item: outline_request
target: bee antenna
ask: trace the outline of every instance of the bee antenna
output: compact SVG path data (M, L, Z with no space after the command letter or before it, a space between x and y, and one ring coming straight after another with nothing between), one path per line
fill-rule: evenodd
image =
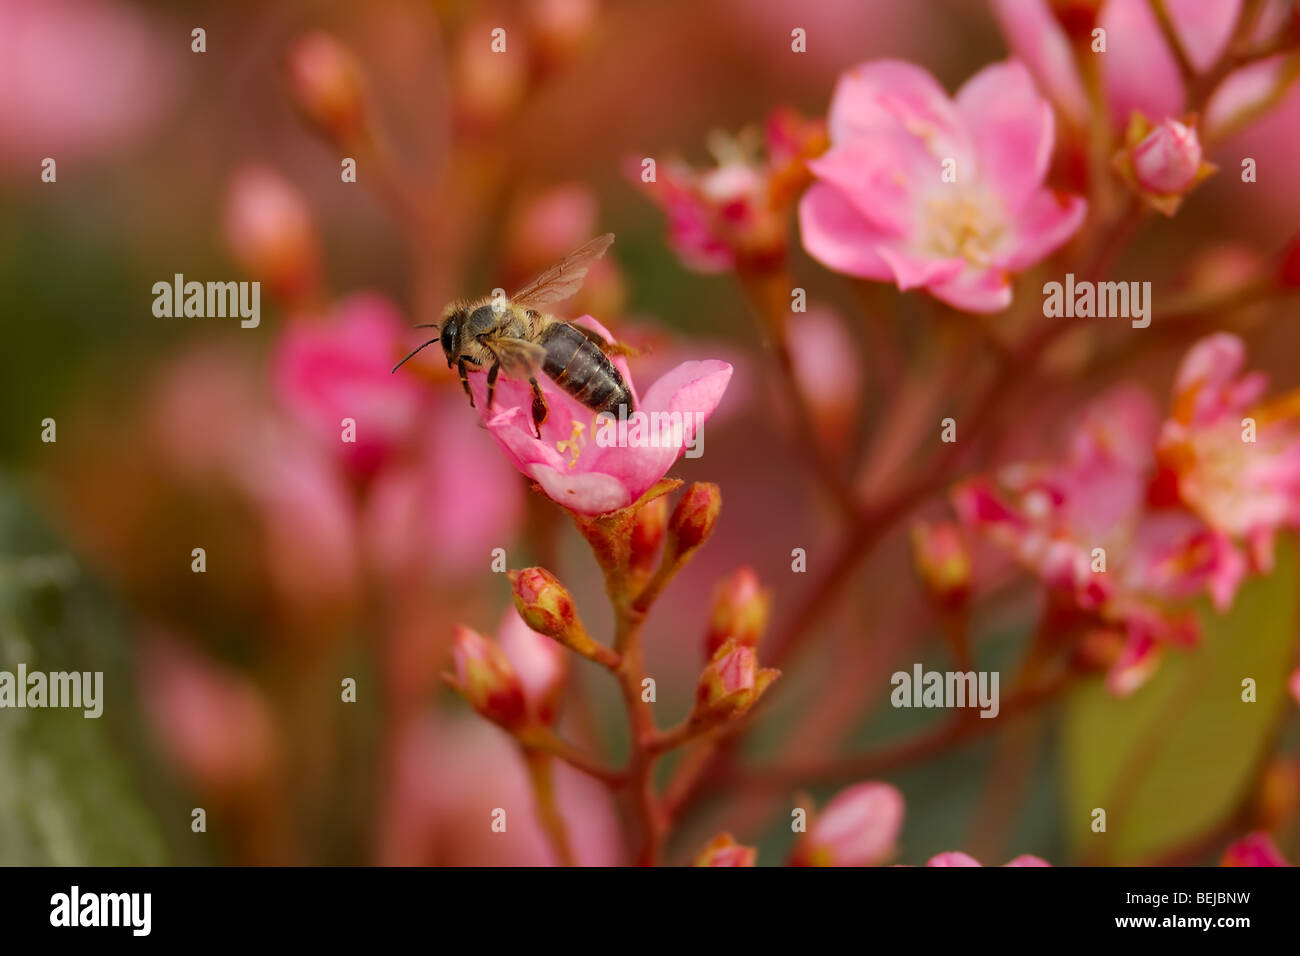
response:
M392 374L410 359L428 346L439 342L439 338L434 338L422 344L410 353L392 368Z
M437 328L440 323L428 323L424 324L418 324L413 326L413 328Z

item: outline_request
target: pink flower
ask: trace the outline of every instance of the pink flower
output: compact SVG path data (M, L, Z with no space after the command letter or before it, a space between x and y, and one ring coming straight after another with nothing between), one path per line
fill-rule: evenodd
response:
M360 293L340 302L326 322L300 317L290 322L278 343L271 365L275 392L286 409L359 475L370 475L412 434L421 395L419 384L409 377L389 374L394 362L402 353L407 332L397 311L381 296Z
M958 486L952 499L964 524L983 533L1080 611L1124 633L1124 644L1111 657L1110 689L1117 693L1131 692L1152 672L1161 644L1192 644L1198 636L1196 618L1178 606L1185 598L1207 592L1221 611L1230 605L1247 570L1246 561L1229 539L1188 511L1177 508L1150 509L1148 496L1154 464L1156 413L1150 398L1139 389L1119 386L1088 407L1072 436L1070 453L1063 462L1005 466L994 479L978 477Z
M368 556L372 566L389 579L417 587L431 574L445 581L457 581L483 572L494 547L508 547L524 514L525 487L516 471L502 458L494 442L467 409L463 393L444 388L421 408L414 454L389 462L375 475L368 492L363 519Z
M1011 303L1011 276L1041 260L1064 244L1082 224L1086 209L1082 198L1057 194L1043 187L1054 144L1053 114L1021 64L1012 60L987 67L970 79L952 100L926 70L902 61L884 60L864 64L841 76L833 97L828 121L832 148L808 165L817 178L800 203L799 216L805 249L829 268L862 278L895 282L902 291L920 287L960 310L984 313L1001 311Z
M1291 695L1298 705L1300 702L1300 668L1297 668L1291 675L1289 681L1289 687Z
M381 865L549 866L559 865L534 812L534 794L516 741L473 715L459 719L426 709L393 731L392 775L377 822L377 859ZM558 761L552 762L559 815L569 822L568 835L579 865L611 866L619 864L620 842L619 820L605 785ZM508 812L508 832L504 837L489 826L468 825L468 821L491 820L498 807Z
M166 754L196 787L225 795L258 785L272 769L277 755L277 740L270 706L261 691L244 677L223 668L198 652L166 636L151 636L143 645L140 680L145 711Z
M647 182L640 157L628 160L628 174L666 214L670 245L688 267L701 272L723 272L738 268L765 267L781 260L785 250L785 211L808 178L804 160L824 149L824 132L819 122L805 120L790 111L777 111L767 120L765 156L754 156L754 150L737 138L718 137L710 144L718 164L700 171L676 160L656 168L655 179Z
M890 857L902 826L905 809L903 795L889 783L866 782L849 787L837 793L822 811L816 814L807 833L798 841L791 859L791 865L814 866L859 866L878 865Z
M503 616L498 633L498 641L522 686L527 707L542 723L550 723L554 720L568 672L568 656L563 646L552 639L529 628L512 607Z
M1291 866L1268 834L1263 831L1255 831L1231 844L1225 851L1220 865L1226 867L1287 867Z
M51 157L57 160L60 174L75 160L119 148L144 134L170 109L185 86L183 71L188 54L188 27L183 37L171 26L155 24L140 6L110 0L6 0L0 7L0 168L13 170L25 178L39 175L41 158Z
M488 430L517 469L536 482L552 500L579 514L596 515L631 505L656 483L699 436L699 430L720 402L732 372L730 364L713 360L684 362L666 374L639 399L625 360L618 356L613 359L633 393L637 414L628 418L624 438L607 421L598 423L593 413L546 376L537 379L550 409L540 439L534 438L529 385L502 377L498 380L492 411L486 408L486 372L470 373L470 383L477 409ZM612 341L610 333L588 316L577 320ZM653 429L654 422L681 423L680 437L673 428Z
M1191 347L1176 376L1171 415L1160 435L1158 454L1165 485L1187 506L1217 532L1248 543L1256 567L1271 568L1272 541L1278 529L1295 526L1300 519L1300 390L1268 402L1260 402L1269 382L1261 372L1242 375L1246 349L1240 338L1221 332Z

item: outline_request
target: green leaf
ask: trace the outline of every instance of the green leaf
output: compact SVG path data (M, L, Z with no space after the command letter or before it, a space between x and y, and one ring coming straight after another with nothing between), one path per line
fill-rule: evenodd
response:
M87 719L82 709L0 707L0 865L156 865L167 862L162 834L140 788L142 773L137 748L141 735L122 625L110 604L85 577L78 565L31 517L31 509L0 475L0 669L15 674L20 663L31 671L102 671L103 715Z
M1064 712L1063 745L1067 842L1076 861L1121 864L1150 862L1211 835L1240 805L1286 707L1286 682L1292 659L1297 620L1297 557L1293 541L1280 542L1274 573L1247 581L1227 615L1220 616L1206 605L1198 607L1204 630L1204 643L1192 651L1169 650L1149 683L1127 700L1111 697L1097 679L1071 695ZM1107 810L1107 833L1093 833L1091 827L1094 807ZM1242 701L1244 678L1256 681L1256 703Z

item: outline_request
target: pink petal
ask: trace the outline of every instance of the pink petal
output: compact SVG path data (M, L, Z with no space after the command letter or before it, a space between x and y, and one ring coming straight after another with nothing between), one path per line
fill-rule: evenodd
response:
M537 463L527 468L527 473L534 478L552 500L575 512L590 515L602 514L631 504L634 499L621 480L611 475L596 473L574 473L565 468L558 470L546 464Z
M933 153L939 156L952 156L964 161L970 154L969 142L958 121L952 101L937 80L923 68L905 61L886 59L862 64L842 74L833 95L828 117L828 126L832 142L837 144L849 142L858 137L871 137L883 131L904 130L928 142Z
M1116 126L1126 126L1133 110L1139 110L1154 122L1183 113L1185 94L1177 62L1165 42L1159 24L1151 10L1148 0L1107 0L1099 14L1097 24L1106 31L1107 53L1100 54L1103 84L1112 120Z
M861 138L844 145L834 147L818 159L809 161L808 168L822 181L837 188L874 227L894 235L901 235L913 228L917 190L940 182L941 170L939 160L925 151L913 136L901 132L885 132L868 138Z
M1017 217L1015 246L997 260L997 265L1008 271L1019 272L1049 256L1065 244L1081 227L1086 217L1086 201L1080 197L1060 194L1047 190L1040 190L1027 201Z
M1012 303L1012 293L1009 275L998 269L988 269L980 270L970 268L946 281L928 286L928 291L937 298L963 311L974 313L995 313L1004 310Z
M929 259L921 258L899 246L881 245L876 251L888 263L900 290L905 291L920 287L926 287L947 282L959 275L966 266L966 261L960 258L942 259Z
M958 113L973 137L980 180L991 186L1003 201L1009 214L1015 216L1042 183L1050 162L1054 141L1054 118L1048 103L1040 97L1027 70L1020 62L1011 60L985 67L966 82L955 97Z
M979 861L964 853L957 851L951 851L936 855L926 862L926 867L981 867L982 865Z
M1004 864L1005 867L1050 867L1053 865L1038 857L1031 855L1025 854L1016 857Z
M1164 0L1175 32L1192 67L1199 73L1203 73L1218 60L1225 50L1241 12L1242 0Z
M861 278L884 281L893 280L893 271L876 250L880 244L893 238L869 222L840 189L820 183L813 183L799 202L798 215L804 249L814 258L831 270Z
M1089 110L1087 97L1068 37L1044 0L991 0L992 9L1013 54L1025 63L1039 85L1072 123L1080 127L1085 123Z

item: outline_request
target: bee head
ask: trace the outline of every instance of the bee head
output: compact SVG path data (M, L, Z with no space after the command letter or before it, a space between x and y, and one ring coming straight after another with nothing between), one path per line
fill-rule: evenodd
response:
M462 326L466 318L465 309L454 309L445 316L440 329L440 343L447 358L449 369L454 364L455 358L460 348Z

